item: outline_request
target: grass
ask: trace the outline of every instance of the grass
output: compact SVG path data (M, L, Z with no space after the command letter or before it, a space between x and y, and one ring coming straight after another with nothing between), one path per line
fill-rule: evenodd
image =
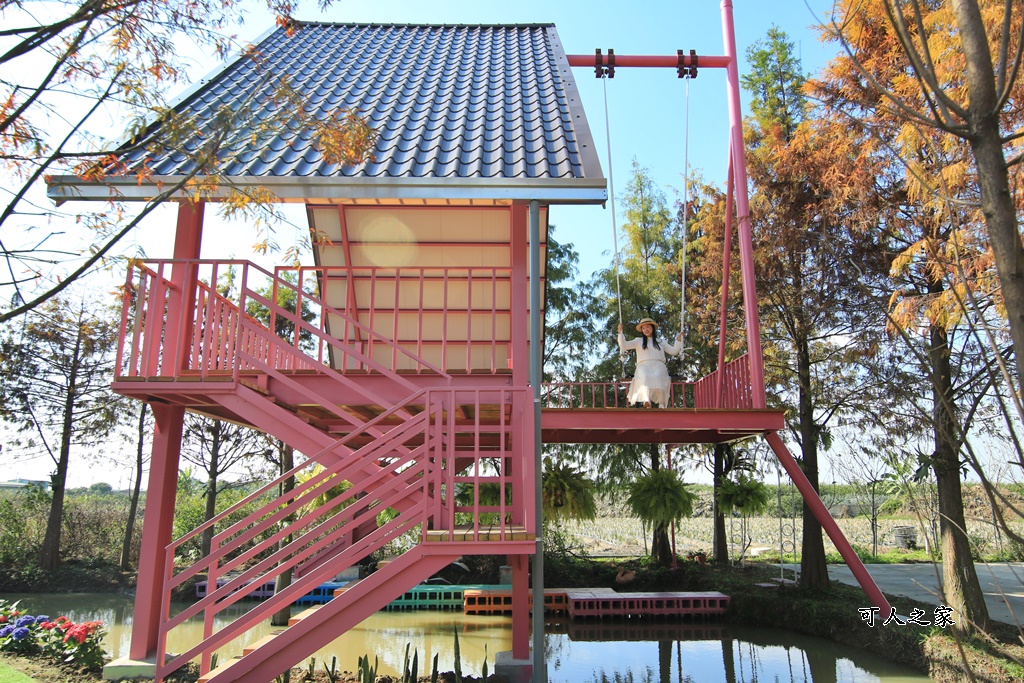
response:
M0 683L37 683L34 679L19 671L11 667L2 661L0 661Z

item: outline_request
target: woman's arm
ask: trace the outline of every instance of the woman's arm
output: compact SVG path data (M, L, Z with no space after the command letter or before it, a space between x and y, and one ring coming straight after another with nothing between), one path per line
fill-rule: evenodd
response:
M677 355L681 352L683 347L682 342L682 333L680 332L676 337L674 342L669 342L666 340L663 346L666 353L670 355Z
M639 344L637 339L626 340L623 333L623 327L620 323L618 327L618 345L621 352L636 348Z

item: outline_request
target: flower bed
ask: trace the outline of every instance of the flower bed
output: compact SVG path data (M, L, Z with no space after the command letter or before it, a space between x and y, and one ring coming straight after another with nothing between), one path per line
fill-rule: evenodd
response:
M58 664L91 671L101 671L107 658L101 646L104 635L103 622L95 621L75 623L63 615L52 620L46 615L32 615L18 609L18 603L10 603L0 598L0 651L21 655L41 655Z

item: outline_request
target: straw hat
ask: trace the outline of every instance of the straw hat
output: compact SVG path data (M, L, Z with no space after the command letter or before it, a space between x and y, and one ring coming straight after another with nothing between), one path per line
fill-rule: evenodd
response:
M648 324L652 325L655 329L659 328L659 324L651 318L647 318L645 317L638 322L635 328L638 332L642 332L643 325Z

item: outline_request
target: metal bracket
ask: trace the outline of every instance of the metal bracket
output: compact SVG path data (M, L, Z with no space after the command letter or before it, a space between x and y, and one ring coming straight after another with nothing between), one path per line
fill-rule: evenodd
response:
M615 60L614 49L608 49L607 64L603 59L601 49L595 49L595 74L596 78L603 78L606 74L608 78L614 78L615 70Z
M679 78L697 78L698 57L695 50L691 49L689 52L690 64L686 66L686 58L682 50L677 50L677 73Z

